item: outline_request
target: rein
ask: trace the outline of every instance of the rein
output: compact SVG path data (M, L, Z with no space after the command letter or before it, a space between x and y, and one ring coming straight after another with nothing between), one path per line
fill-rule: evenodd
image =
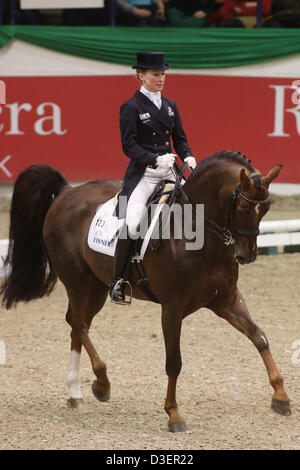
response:
M241 192L241 185L239 185L234 191L230 199L227 223L225 227L220 226L215 222L205 217L205 222L212 225L214 229L208 225L206 226L209 230L213 232L223 241L226 246L234 245L236 241L235 239L235 235L239 235L250 238L258 236L260 232L259 229L255 230L240 229L240 228L233 226L233 220L234 210L236 203L238 197L241 197L245 200L253 204L263 204L269 201L269 197L263 200L254 200L247 197Z

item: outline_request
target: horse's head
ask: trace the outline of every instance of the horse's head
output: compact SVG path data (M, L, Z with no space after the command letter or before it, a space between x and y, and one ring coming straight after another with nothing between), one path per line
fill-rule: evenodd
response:
M278 175L283 165L278 164L271 169L266 176L262 177L258 172L247 174L244 168L240 170L240 184L235 193L235 205L232 218L232 227L235 239L235 254L237 262L244 264L254 262L257 256L257 236L259 232L259 224L263 216L268 212L270 205L268 188L270 184Z
M257 256L257 237L259 233L259 223L270 207L269 196L269 185L277 177L283 165L278 164L269 171L266 176L262 176L250 163L246 156L231 150L217 152L201 161L183 186L189 201L194 204L200 202L205 205L204 218L204 225L207 230L206 234L213 233L214 235L208 237L212 244L217 237L227 246L232 246L237 263L244 264L254 262Z

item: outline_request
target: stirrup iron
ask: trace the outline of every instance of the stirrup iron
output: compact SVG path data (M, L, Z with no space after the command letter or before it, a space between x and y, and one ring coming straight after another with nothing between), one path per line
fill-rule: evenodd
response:
M115 300L114 301L112 297L111 299L111 303L112 302L119 305L130 305L132 300L132 288L130 283L128 280L120 279L114 284L114 288L120 284L125 284L129 285L130 289L130 296L129 300L126 300L126 296L125 299L120 301ZM124 291L124 295L125 297L125 293Z

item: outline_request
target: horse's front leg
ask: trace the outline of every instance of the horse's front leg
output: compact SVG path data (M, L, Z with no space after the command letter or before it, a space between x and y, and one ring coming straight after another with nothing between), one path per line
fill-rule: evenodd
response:
M180 416L176 399L176 389L177 379L180 373L181 368L180 338L182 319L182 315L175 312L173 308L169 307L163 307L162 312L162 325L165 343L166 355L166 372L168 376L168 383L167 392L164 409L169 416L169 421L168 426L170 432L182 432L186 431L186 425L184 419Z
M269 344L265 334L253 321L250 316L248 309L239 291L237 290L235 297L231 306L223 307L215 307L211 308L217 315L225 319L237 329L248 337L254 344L261 356L266 367L270 383L274 389L274 393L272 399L271 408L276 412L282 415L290 415L291 413L289 399L284 387L284 380L278 369L270 351Z

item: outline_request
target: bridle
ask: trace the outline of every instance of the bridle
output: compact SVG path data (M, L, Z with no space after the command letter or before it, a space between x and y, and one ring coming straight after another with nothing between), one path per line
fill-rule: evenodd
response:
M226 246L230 246L236 243L235 235L240 235L244 237L253 238L258 236L261 230L242 229L233 225L233 221L234 211L238 197L240 197L252 204L263 204L269 201L269 196L262 200L255 200L249 198L243 194L241 184L239 184L232 193L229 204L226 226L220 226L219 224L205 216L204 219L205 227L217 235L223 242ZM183 198L184 202L190 204L187 196L181 185L181 179L185 170L185 165L181 166L178 173L173 172L175 179L175 184L173 192L172 190L170 205L174 202L180 194ZM249 175L249 178L253 178L261 174L255 171Z
M208 230L213 232L223 241L226 246L234 245L236 241L235 235L239 235L250 238L257 237L260 233L259 229L255 230L246 229L242 229L233 225L233 219L234 211L237 199L240 197L250 203L255 204L263 204L269 201L269 196L263 200L254 200L247 197L241 192L241 184L239 184L232 194L231 198L229 202L229 206L226 226L223 227L206 217L205 218L205 224ZM258 173L250 175L251 178Z

